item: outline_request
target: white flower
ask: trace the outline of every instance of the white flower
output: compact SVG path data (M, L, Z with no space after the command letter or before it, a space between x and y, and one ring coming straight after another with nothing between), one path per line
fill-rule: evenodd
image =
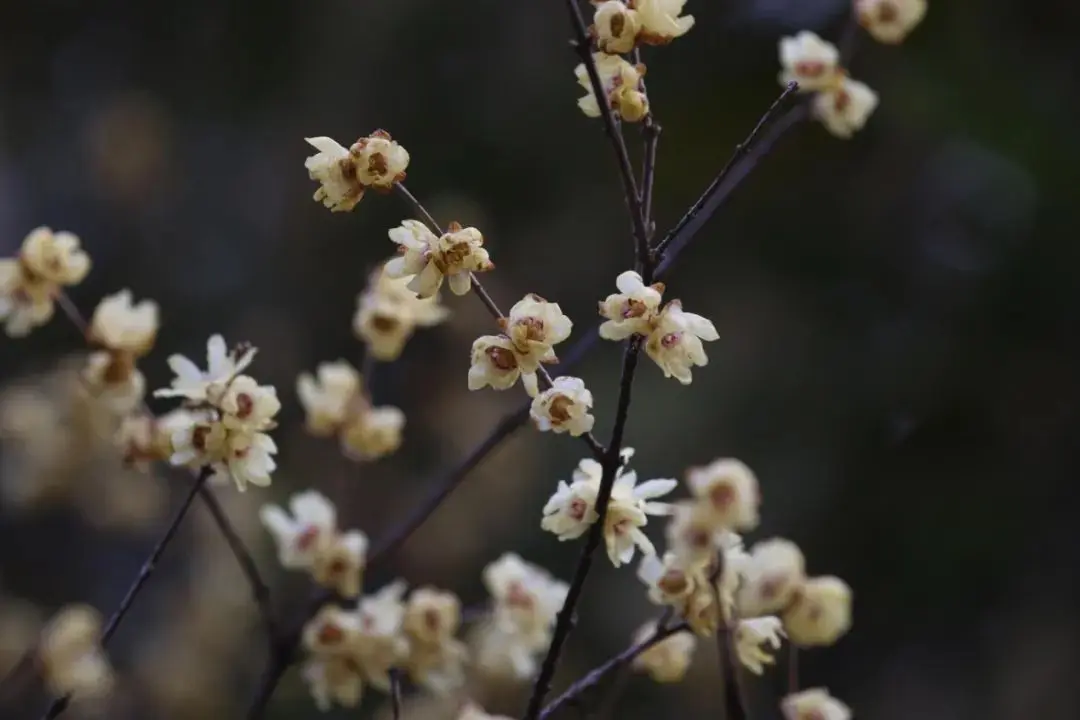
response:
M590 432L594 426L595 418L588 412L592 409L593 400L591 392L586 389L583 381L579 378L567 376L555 378L552 387L535 397L530 408L530 413L539 431L567 432L573 436L578 436Z
M24 240L21 250L20 257L25 272L35 277L53 284L69 286L78 284L86 277L91 265L89 257L80 247L80 239L71 232L54 232L46 227L39 227L31 232Z
M760 675L764 673L764 665L775 664L775 657L766 649L779 650L784 633L781 621L775 617L760 617L740 621L735 629L733 638L736 654L741 664L755 674Z
M331 363L321 363L317 368L315 377L308 373L302 373L297 379L297 394L306 413L306 422L309 432L318 436L334 435L348 419L352 411L352 405L361 391L361 376L347 361L340 360Z
M523 637L531 649L538 651L544 649L557 614L565 601L569 585L553 578L542 568L524 561L515 553L506 553L483 570L483 581L493 600L493 620L497 628L504 633Z
M383 131L377 130L369 136L360 139L348 149L328 137L306 138L307 142L319 151L316 155L308 157L305 164L311 178L319 182L320 186L314 194L314 199L334 211L348 211L353 209L363 196L366 187L385 190L404 179L409 160L408 152Z
M366 555L369 542L365 534L357 529L343 533L334 533L319 549L314 558L311 573L315 582L324 587L332 589L342 597L351 598L360 595L362 577L366 564Z
M599 331L601 337L610 340L623 340L635 334L646 336L651 332L652 324L658 313L664 289L663 283L655 283L649 286L645 286L641 277L636 271L625 271L616 278L616 286L620 293L610 295L599 304L599 314L606 320L601 325Z
M401 145L394 141L386 131L376 130L368 137L359 139L350 151L357 159L356 176L362 184L386 191L396 182L404 181L410 158L409 153Z
M887 44L899 44L921 22L927 12L927 0L855 0L855 10L860 24L878 41Z
M474 391L490 385L494 390L504 390L513 386L521 375L513 343L505 336L486 335L477 338L472 345L470 369L468 373L468 388Z
M691 367L704 366L709 362L701 341L714 341L718 339L717 331L711 322L702 316L682 311L680 300L671 300L662 310L645 342L646 353L661 369L666 377L675 377L681 384L690 384L692 380Z
M261 508L259 514L260 520L273 537L278 549L279 559L283 567L289 569L304 569L312 567L318 555L323 551L337 532L335 507L329 499L317 491L309 490L293 495L289 502L291 515L279 506L267 504Z
M738 591L737 604L740 614L747 616L756 616L778 612L787 607L805 579L805 561L802 553L794 543L779 537L754 544L751 549L746 563L744 580Z
M758 507L760 503L760 491L756 477L746 465L736 459L718 459L706 466L689 468L686 477L687 483L693 495L701 500L715 514L718 527L742 531L753 530L759 522Z
M356 648L356 656L365 679L371 684L385 692L391 689L389 672L407 658L408 642L401 632L405 611L402 599L407 587L403 581L396 581L384 587L375 593L360 599L357 609L362 629Z
M813 100L813 115L834 135L843 139L849 139L857 131L862 129L879 102L878 96L868 85L845 77L833 89L818 93Z
M215 475L227 475L231 477L240 492L246 491L248 484L264 487L270 485L272 472L276 469L276 463L272 457L278 450L271 436L261 433L229 433L227 437L226 457L223 462L215 465Z
M259 385L252 377L240 375L233 378L225 388L224 393L215 405L223 412L222 421L227 430L233 431L256 432L271 429L275 426L273 419L282 407L274 387L267 385Z
M156 390L154 395L158 397L182 397L197 403L213 400L210 396L217 395L223 391L225 385L248 366L254 358L257 349L250 347L229 352L222 335L213 335L207 343L207 369L204 373L197 365L185 356L174 354L168 358L168 364L176 376L171 383L171 388Z
M461 686L465 682L464 664L467 658L467 651L464 644L454 638L460 624L461 616L461 603L454 594L430 588L419 588L412 592L406 605L402 627L409 640L409 655L406 668L413 680L437 693L446 693Z
M91 353L82 374L87 392L118 418L135 411L142 403L145 395L146 380L141 371L134 367L132 356L123 353L115 354L105 351Z
M781 705L785 720L850 720L852 714L849 708L842 702L830 696L827 690L823 688L809 689L787 696L782 700Z
M101 345L111 351L128 353L137 357L144 355L152 348L159 328L158 304L150 300L133 303L131 291L126 289L102 300L95 310L90 323L89 336L90 341Z
M348 610L335 605L323 605L318 611L304 626L301 637L301 641L305 649L310 653L327 656L346 657L355 652L355 647L364 631L363 623L358 612L354 610Z
M783 69L780 75L780 84L787 85L794 81L798 83L800 92L809 92L827 89L835 84L839 76L840 55L836 46L823 40L813 32L803 31L792 37L785 37L780 40L779 46L780 62Z
M303 679L307 685L317 708L323 712L329 711L335 704L348 708L353 708L359 705L363 690L363 679L356 671L353 659L330 656L321 656L309 659L304 663L301 673Z
M665 44L689 31L695 25L693 16L681 16L686 0L634 0L633 7L636 11L642 26L641 37L642 42L657 45Z
M204 465L221 463L225 460L227 453L228 434L225 428L218 420L216 414L209 410L192 414L186 418L186 422L177 424L172 430L171 437L172 453L169 461L174 465L195 468Z
M442 286L444 279L448 279L451 291L457 295L465 295L471 288L471 273L489 271L495 268L483 246L484 239L480 231L472 227L464 228L456 222L451 222L446 233L438 237L422 223L414 220L404 220L402 225L389 231L390 240L399 245L400 256L386 263L385 272L392 278L413 277L406 286L421 298L433 297Z
M402 436L406 418L403 411L393 406L367 407L341 429L341 442L346 455L358 460L374 460L395 452L402 444Z
M660 683L673 683L683 679L691 663L697 640L693 634L686 632L677 632L655 644L637 656L632 663L632 668L637 671L647 673L653 681ZM656 622L648 622L637 631L634 637L634 645L641 643L654 636L656 629Z
M42 632L37 652L37 659L44 679L51 693L58 696L72 694L78 698L100 697L109 692L114 684L113 671L101 646L102 623L100 614L92 608L80 605L66 607L51 620Z
M627 53L635 47L637 35L641 28L637 13L618 0L608 0L597 3L592 31L596 38L598 48L604 53L613 54Z
M675 556L681 566L689 568L699 567L712 561L722 529L710 507L700 502L682 501L673 504L671 511L671 519L666 528L666 532L668 548Z
M850 629L852 621L851 613L852 595L850 587L841 579L833 576L824 576L807 580L795 593L790 604L782 613L784 627L792 642L802 646L823 646L833 644Z
M412 278L406 277L395 278L386 273L384 264L374 272L367 288L358 297L357 309L353 322L353 328L358 337L366 343L368 350L379 361L392 361L399 357L407 341L418 327L428 327L441 323L450 312L441 305L438 294L425 298L420 298L407 287Z
M573 324L556 303L551 303L533 293L514 304L506 318L500 320L505 336L482 336L473 342L469 375L469 390L477 390L488 385L497 390L509 389L520 376L527 393L534 398L538 392L538 374L541 364L558 362L553 346L568 338Z
M642 82L646 69L644 64L632 65L618 55L609 55L597 52L593 57L605 96L605 102L610 106L617 116L628 122L637 122L648 114L648 99L642 89ZM579 99L578 106L587 117L599 117L601 113L599 103L593 91L592 83L585 65L580 63L575 69L575 74L579 84L587 94Z
M664 515L670 511L666 503L648 502L654 498L668 494L677 485L677 481L669 479L650 480L636 487L637 475L623 466L617 470L605 518L604 534L607 553L613 565L617 567L632 560L636 546L647 554L655 554L654 546L640 529L646 525L648 515ZM603 474L603 466L592 459L583 459L575 471L571 485L561 481L557 489L543 509L541 528L557 535L561 541L580 537L590 525L597 520L596 503ZM624 449L623 464L628 461L634 450Z
M4 322L6 334L10 337L25 337L33 328L46 324L55 313L54 300L59 289L53 283L28 275L22 263L12 259L0 259L0 321Z

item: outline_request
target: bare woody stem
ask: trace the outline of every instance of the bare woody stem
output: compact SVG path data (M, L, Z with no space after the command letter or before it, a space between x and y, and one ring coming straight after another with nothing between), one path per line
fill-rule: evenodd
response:
M193 481L189 491L163 535L144 562L137 576L103 630L102 645L106 645L116 631L156 568L158 562L166 549L173 539L196 498L213 472L212 468L204 467ZM53 701L44 715L44 720L50 720L59 716L67 707L70 701L70 696L64 696Z
M492 317L498 321L505 321L505 316L474 273L470 273L471 290L482 302ZM441 235L443 231L441 227L418 199L402 183L394 183L397 190L413 207L416 211L435 232ZM599 461L604 455L605 449L590 432L580 436L589 447L591 453ZM552 379L547 370L541 366L537 372L540 385L545 389L551 387Z

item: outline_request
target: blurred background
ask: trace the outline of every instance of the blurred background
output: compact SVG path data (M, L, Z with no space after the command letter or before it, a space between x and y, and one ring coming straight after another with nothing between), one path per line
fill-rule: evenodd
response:
M665 379L651 362L640 368L628 438L641 476L680 477L685 467L732 455L756 470L764 492L763 525L750 539L786 535L805 548L811 573L841 575L855 590L855 628L835 647L802 655L804 685L827 685L864 719L1060 719L1080 717L1074 682L1079 672L1077 494L1066 491L1080 465L1078 223L1080 56L1074 38L1080 7L1070 1L931 2L926 20L901 47L862 40L851 72L881 93L881 105L863 132L843 142L811 123L794 130L699 237L668 278L669 295L714 321L721 336L689 388ZM492 326L478 301L446 296L453 318L414 337L401 360L374 372L375 398L409 414L403 451L375 464L357 464L304 431L294 378L324 361L363 357L350 322L370 269L393 252L385 232L411 214L399 197L370 195L350 214L332 214L311 199L304 136L329 135L345 143L384 127L412 153L408 185L443 223L453 219L481 228L498 269L483 282L504 309L529 291L559 302L583 332L632 255L619 181L600 123L579 113L566 8L558 1L321 0L317 2L38 0L0 3L0 256L14 256L25 234L41 224L78 233L95 264L73 299L87 315L102 296L126 287L161 304L163 324L154 353L140 363L153 389L169 382L165 358L176 351L198 359L215 331L261 348L252 372L281 393L280 466L271 489L217 491L271 583L280 612L296 612L309 595L306 577L282 572L255 514L261 504L313 486L336 500L343 524L379 538L522 394L466 390L469 344ZM71 601L113 611L187 485L182 475L127 473L70 401L82 336L59 316L25 340L0 339L0 420L0 663L6 671L35 637L38 622ZM197 503L109 650L121 682L105 711L110 718L238 718L267 656L248 588L204 507ZM778 93L777 40L804 28L837 40L851 4L845 0L688 0L696 28L667 48L645 50L650 98L662 126L655 208L660 233L673 225ZM584 452L572 439L525 430L506 442L367 585L371 589L397 576L456 590L468 605L484 601L480 569L510 549L568 579L580 549L539 530L541 506ZM621 648L653 610L632 570L596 563L558 682L560 686ZM707 717L719 713L715 658L705 642L682 685L632 681L618 718ZM578 369L596 397L599 438L607 439L615 399L620 349L607 342ZM294 670L276 693L270 718L312 718L318 714ZM519 713L526 690L472 679L471 691L493 711ZM754 681L755 718L773 718L783 672ZM40 716L45 698L25 694L0 710L4 719ZM406 718L444 717L446 708L423 696L406 705ZM373 691L360 710L328 717L388 717L385 697Z

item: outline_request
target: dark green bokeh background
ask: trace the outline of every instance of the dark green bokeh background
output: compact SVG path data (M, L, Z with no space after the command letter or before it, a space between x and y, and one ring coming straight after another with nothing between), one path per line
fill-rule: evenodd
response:
M650 363L640 373L628 438L644 476L671 476L718 456L739 456L758 472L765 496L763 536L786 534L806 548L812 573L838 573L855 588L855 628L837 647L803 656L806 684L827 684L865 719L1062 718L1080 715L1073 686L1079 667L1075 473L1078 434L1077 247L1079 7L1071 2L933 0L926 22L899 48L862 41L852 72L880 92L881 104L865 131L846 143L809 124L793 132L701 234L669 279L669 295L715 321L721 337L690 388L665 380ZM452 462L518 394L463 393L468 344L489 327L476 301L448 297L454 322L417 337L398 366L378 370L376 395L410 413L405 453L374 467L354 466L303 433L292 387L297 373L325 360L361 357L348 323L369 267L393 251L385 231L409 214L399 198L370 196L352 214L331 214L310 199L303 136L326 134L346 143L376 128L388 128L412 153L408 185L442 221L457 218L482 228L498 268L488 288L504 307L530 290L560 302L582 330L594 322L594 305L632 258L616 169L599 124L578 112L566 10L560 0L322 0L305 2L38 0L0 3L0 255L11 255L30 228L43 224L80 233L96 267L74 298L88 312L100 296L126 286L161 303L165 327L145 369L153 387L168 381L164 358L173 351L198 356L208 334L251 340L262 349L255 371L285 397L279 482L251 503L308 485L333 493L347 519L375 537L405 511L437 468ZM776 40L805 27L835 39L849 5L841 0L689 0L698 26L670 47L645 51L650 96L663 128L655 208L661 233L678 219L778 92ZM479 569L510 548L568 578L578 550L539 532L539 507L584 451L571 440L526 433L495 458L496 464L409 544L393 571L415 582L437 582L480 600ZM52 605L79 598L113 608L154 536L100 539L64 514L35 519L0 517L0 566L7 589ZM614 652L650 612L632 572L600 567L591 581L565 669L578 671ZM717 706L706 681L659 690L640 680L618 717L714 716ZM8 380L79 346L78 334L58 320L26 341L0 341L0 373ZM606 438L615 397L619 350L607 343L580 370L597 397L599 435ZM274 718L314 717L315 711L292 676L277 699ZM264 658L255 638L236 671L235 698L241 703ZM124 668L124 635L165 619L147 610L116 638L117 665ZM303 585L275 577L283 607L302 602ZM160 581L184 583L182 552L175 549ZM782 681L776 672L760 683L763 719Z

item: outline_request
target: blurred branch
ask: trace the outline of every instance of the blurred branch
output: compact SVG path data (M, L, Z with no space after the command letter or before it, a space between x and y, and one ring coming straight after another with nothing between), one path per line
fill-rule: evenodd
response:
M165 532L141 567L139 573L125 595L117 609L110 618L102 634L102 646L105 646L116 631L132 606L136 598L149 579L166 548L172 541L191 506L214 471L209 465L200 470L182 504L172 519ZM59 716L69 706L70 696L64 696L53 701L44 715L44 720L50 720Z

